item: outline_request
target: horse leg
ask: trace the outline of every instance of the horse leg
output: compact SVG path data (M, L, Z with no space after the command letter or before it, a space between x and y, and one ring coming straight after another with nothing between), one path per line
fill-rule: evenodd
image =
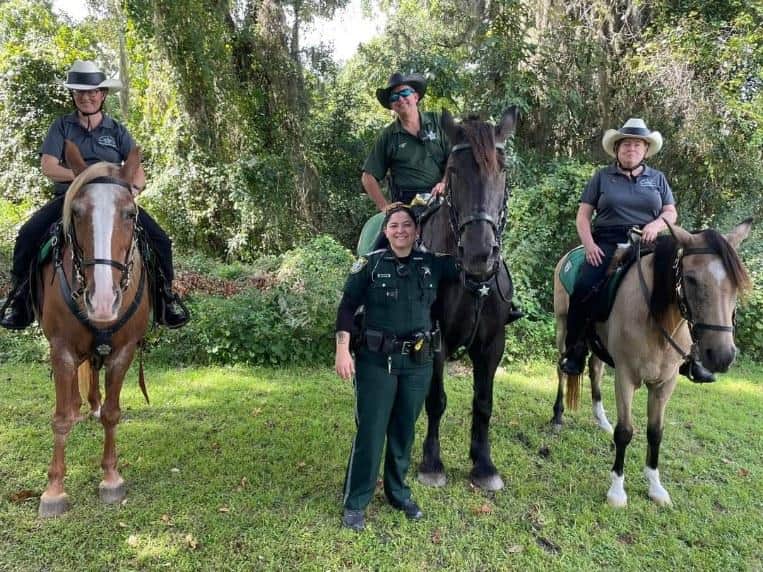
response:
M563 424L564 402L564 389L566 382L566 376L557 363L557 368L558 386L556 398L553 409L554 414L552 420L552 424L555 431L560 431ZM564 355L565 347L566 325L566 314L556 316L556 342L560 357Z
M558 432L561 431L563 424L564 402L564 388L566 381L566 376L557 365L558 388L557 389L556 399L553 408L554 414L551 421L554 431Z
M627 506L627 495L624 488L624 462L626 449L632 438L633 432L631 412L632 399L636 386L632 374L623 372L617 368L615 375L615 388L618 418L614 433L614 440L616 452L614 465L611 474L612 482L607 494L607 501L610 506L621 508Z
M613 429L607 417L603 407L600 388L604 368L604 364L596 355L591 355L588 363L589 375L591 383L592 405L593 415L599 427L610 434L613 434Z
M72 394L77 391L77 366L74 355L68 352L51 348L51 363L53 367L56 396L56 405L52 423L52 427L54 438L54 448L53 455L48 472L48 485L41 497L38 515L42 517L59 516L69 509L69 496L65 493L63 483L66 470L65 461L65 443L75 421L72 411Z
M106 397L101 410L101 422L105 430L104 451L101 465L105 475L99 486L99 495L102 502L109 504L120 503L127 493L124 481L117 469L117 457L115 441L116 428L121 416L119 400L124 377L133 357L136 346L132 345L121 349L117 355L108 363L105 376Z
M502 328L492 341L488 347L470 350L470 356L473 362L474 391L470 456L473 462L473 466L470 476L472 483L479 488L490 491L498 491L505 485L491 459L489 436L489 424L492 413L494 376L503 352L505 338ZM480 346L479 340L471 348Z
M649 485L648 495L652 501L661 506L667 506L672 504L669 494L663 487L660 481L658 466L659 451L664 425L664 413L667 403L676 383L675 378L663 384L647 386L649 393L647 407L648 420L647 429L647 452L644 473Z
M423 485L441 487L445 485L447 481L440 453L439 432L440 422L447 405L447 398L444 387L444 361L445 351L435 354L433 366L433 375L430 388L426 400L427 424L427 432L423 446L423 458L418 470L418 479Z

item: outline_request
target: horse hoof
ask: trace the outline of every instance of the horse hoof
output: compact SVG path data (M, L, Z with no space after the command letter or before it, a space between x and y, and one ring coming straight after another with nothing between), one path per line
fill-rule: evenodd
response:
M563 424L561 423L556 423L552 422L552 428L553 432L557 434L561 432L563 428Z
M101 411L100 406L99 408L95 410L91 410L90 415L95 419L100 419L101 417Z
M611 424L606 420L601 421L597 420L597 424L599 428L600 428L609 434L612 435L614 434L614 430Z
M55 496L50 496L45 493L41 496L38 514L40 518L46 518L59 516L65 513L70 507L68 495L65 493Z
M609 506L618 509L627 507L627 495L623 494L613 494L611 491L607 496L607 502Z
M493 492L500 490L504 488L504 483L499 475L496 474L488 477L478 478L472 477L471 482L477 487L483 490Z
M101 501L106 504L116 504L121 502L126 496L126 486L122 479L117 485L108 485L103 482L99 483L99 496Z
M425 473L419 472L417 478L419 482L427 486L432 487L443 487L446 485L447 481L446 475L443 473Z
M656 504L663 507L672 506L672 502L670 497L668 493L663 489L661 493L656 493L652 491L649 492L649 498Z

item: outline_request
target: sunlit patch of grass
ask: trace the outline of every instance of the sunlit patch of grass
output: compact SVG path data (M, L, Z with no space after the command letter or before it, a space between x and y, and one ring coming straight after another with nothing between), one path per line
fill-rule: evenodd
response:
M67 445L67 489L72 501L71 511L59 519L39 521L36 498L11 500L20 491L42 492L52 448L50 421L54 392L45 367L0 367L0 569L25 570L117 569L226 570L570 570L613 569L732 570L760 567L763 530L763 444L760 438L763 370L748 363L739 364L713 386L696 386L682 378L669 405L660 463L663 483L673 497L673 508L658 508L649 500L642 472L646 448L646 389L638 391L634 400L634 438L626 456L627 510L613 511L604 503L614 456L610 436L594 426L586 381L579 411L565 413L565 428L558 435L549 427L557 381L553 364L530 362L500 372L495 385L491 434L493 459L505 482L505 489L493 494L475 489L468 481L472 385L468 369L450 365L447 379L448 407L441 425L441 446L449 485L440 489L428 489L412 479L412 492L427 513L423 522L411 523L387 504L379 490L368 510L368 529L360 535L339 528L342 481L354 429L352 388L327 369L278 369L233 367L165 369L146 367L151 404L144 403L131 370L122 393L123 418L117 433L121 471L129 487L124 505L103 507L97 497L103 436L100 423L91 419L75 426ZM611 421L615 421L612 376L607 373L601 390ZM414 466L419 461L426 420L422 415L413 452Z

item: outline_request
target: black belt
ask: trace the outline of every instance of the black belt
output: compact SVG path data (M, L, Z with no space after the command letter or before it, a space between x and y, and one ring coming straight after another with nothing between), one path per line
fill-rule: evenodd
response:
M363 334L362 345L373 352L388 355L396 354L405 355L410 355L424 351L431 351L432 342L439 331L430 332L426 331L418 332L409 337L400 338L391 333L370 329L366 329Z

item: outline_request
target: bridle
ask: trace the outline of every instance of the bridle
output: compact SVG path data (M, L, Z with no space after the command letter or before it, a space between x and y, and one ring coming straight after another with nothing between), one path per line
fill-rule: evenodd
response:
M96 326L90 321L80 304L80 300L87 287L87 282L83 269L91 266L106 265L118 269L121 273L119 287L123 295L130 285L134 263L135 254L138 249L137 215L132 222L131 242L123 262L101 258L85 258L83 250L77 238L74 224L70 225L68 231L64 233L63 228L55 234L52 242L54 263L61 294L71 312L94 336L93 350L96 363L96 368L99 369L104 357L112 352L111 337L121 329L136 312L143 298L146 280L144 264L140 264L141 270L137 290L131 304L113 325L104 328ZM66 245L70 247L72 259L72 277L79 285L74 291L64 271L63 259ZM115 185L126 188L130 193L130 185L126 182L116 178L104 176L89 180L87 185L98 183ZM63 236L63 245L58 236Z
M134 260L134 254L137 248L136 225L137 216L132 222L130 247L126 252L124 261L120 262L112 259L94 258L85 258L83 249L79 243L74 224L70 225L69 231L64 237L66 242L71 248L73 273L76 277L79 288L71 294L75 300L79 299L87 287L86 277L83 270L88 267L99 265L112 266L121 272L120 283L120 290L124 294L130 284ZM99 183L115 185L126 188L129 193L131 188L128 183L116 178L103 176L96 178L88 182L87 185Z
M696 322L687 296L684 282L683 259L687 256L708 254L713 255L717 254L714 250L706 247L679 247L673 265L674 278L673 280L679 312L681 316L688 324L692 341L692 348L687 352L683 350L653 315L651 311L650 300L651 296L646 283L641 265L641 241L636 239L636 263L641 289L650 314L654 320L663 336L685 361L689 359L698 344L702 330L729 332L734 333L735 312L732 321L732 325L721 325Z
M457 242L457 259L460 265L460 252L462 244L462 235L467 226L474 223L485 222L490 225L493 230L499 252L501 246L503 230L505 228L507 217L508 190L505 185L501 208L497 220L489 213L484 210L477 210L472 212L467 216L461 217L453 202L453 190L449 177L448 179L445 195L445 201L448 207L451 230ZM450 155L460 151L473 148L470 143L463 143L452 146ZM499 265L496 265L491 272L488 280L494 275ZM504 150L504 144L497 143L494 148Z
M462 351L457 352L452 359L459 359L472 345L477 333L484 303L494 287L505 302L511 302L501 291L497 278L498 272L502 259L500 252L503 231L505 227L507 219L508 189L505 185L500 211L496 220L492 215L484 210L474 210L467 216L461 217L453 201L453 188L448 177L445 195L445 201L448 207L450 227L457 244L456 253L456 263L461 269L461 282L463 287L474 296L474 316L471 330L466 342L461 346ZM493 230L499 252L499 259L494 266L485 280L478 280L467 274L463 267L461 260L462 235L467 226L476 223L488 223ZM472 149L472 145L468 143L461 143L453 146L450 151L450 155L463 150ZM495 149L504 150L504 143L495 143Z

